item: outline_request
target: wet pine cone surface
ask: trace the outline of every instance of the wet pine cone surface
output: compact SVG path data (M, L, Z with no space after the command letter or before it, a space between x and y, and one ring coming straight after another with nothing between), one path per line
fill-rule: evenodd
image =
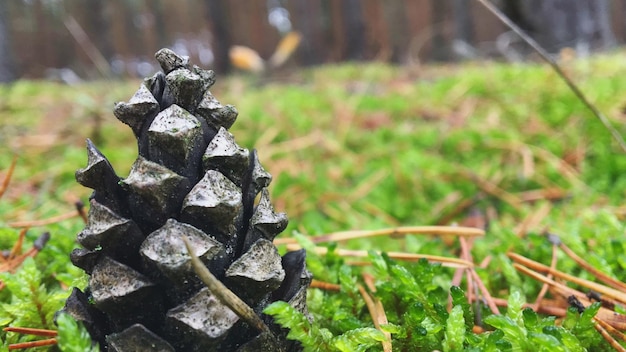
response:
M299 344L285 339L286 332L261 313L269 303L279 300L286 301L306 314L306 291L312 277L305 267L305 251L291 252L281 257L271 240L288 226L286 214L274 212L267 189L272 177L260 164L257 153L240 147L228 130L236 120L237 112L233 106L221 104L209 91L215 80L213 71L200 69L168 49L162 49L155 55L163 71L147 78L129 101L115 104L114 113L118 119L132 128L138 143L138 156L126 178L118 177L108 160L91 142L87 140L88 166L75 172L78 183L94 190L90 199L89 222L76 238L82 247L71 252L71 261L89 275L89 284L84 293L75 287L63 309L83 323L104 351L300 351ZM212 273L256 312L270 328L271 332L262 333L250 326L212 294L195 275L182 236L186 236L195 253Z

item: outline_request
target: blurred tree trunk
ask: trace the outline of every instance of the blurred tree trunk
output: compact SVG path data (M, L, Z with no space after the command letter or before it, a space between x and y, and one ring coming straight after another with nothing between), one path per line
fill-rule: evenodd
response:
M51 45L53 33L45 12L41 0L36 0L32 2L34 18L34 25L33 32L37 33L35 45L36 49L33 54L37 57L41 67L34 67L32 68L37 71L32 72L33 76L43 75L42 67L60 67L54 61L52 57L53 49Z
M298 61L306 66L311 65L318 64L324 61L325 57L322 53L328 51L324 44L323 35L325 31L321 0L295 0L288 3L290 12L293 18L292 22L295 30L302 34L302 42L298 51Z
M212 48L214 56L214 70L222 73L230 71L231 67L229 59L229 49L232 44L231 39L230 32L228 28L228 22L227 2L222 0L206 0L207 18L211 24L213 36L212 41Z
M329 39L327 43L330 54L330 59L333 61L342 61L344 57L346 45L346 41L350 38L345 37L343 28L344 26L342 14L342 4L343 0L328 0L326 5L329 22Z
M470 1L464 0L454 0L453 5L453 13L455 24L455 40L460 40L470 45L473 41L473 30L472 15L470 11L471 7Z
M81 14L87 20L81 22L86 24L84 30L92 36L93 43L105 59L110 62L113 55L113 48L110 39L110 27L108 19L106 5L107 0L90 0L89 3Z
M0 1L0 83L6 83L14 81L16 77L14 64L12 58L12 53L7 23L8 16L7 9L7 5L4 1Z
M342 6L342 17L344 28L345 41L346 43L343 59L354 60L360 60L364 58L365 40L364 36L365 28L363 21L363 13L361 7L361 0L342 0L341 4Z
M391 61L395 62L399 62L404 60L407 52L406 49L410 40L409 35L405 6L404 1L383 1L383 15L389 29L389 40L392 46ZM441 2L441 0L433 0L436 2Z
M444 32L446 5L442 0L431 0L432 14L431 22L432 30L432 59L436 61L444 61L448 59L448 51L446 47L446 42Z
M146 0L146 4L153 4L154 23L154 27L156 36L156 44L157 50L161 48L165 47L169 44L167 39L168 39L165 27L165 22L166 16L164 12L163 0L156 0L154 1Z
M139 53L140 57L149 53L154 53L162 47L159 44L159 29L156 28L158 14L156 13L160 12L161 2L159 1L145 1L138 3L140 16L141 20L140 19L141 24L138 32L141 34L141 39L144 43L143 51ZM111 0L104 0L109 1Z
M111 64L114 59L122 58L125 64L116 66L115 73L121 75L138 75L137 65L130 65L128 61L143 49L146 41L140 34L140 29L135 24L137 10L133 7L126 7L120 1L96 0L89 1L59 2L60 8L54 11L61 14L65 33L71 33L72 40L64 43L71 43L75 50L71 57L63 61L62 67L68 65L74 70L79 70L79 75L94 78L108 77L113 73ZM56 44L55 48L59 50L60 46Z
M593 49L603 49L615 45L615 38L611 29L610 14L610 0L507 0L504 9L511 12L510 18L521 23L538 42L547 50L551 52L557 52L561 49L567 47L575 48L579 54L586 55Z
M476 59L476 52L473 46L474 42L474 27L471 10L472 8L470 1L462 0L454 0L452 4L452 9L454 24L454 38L452 44L452 52L456 58L463 59Z
M597 0L599 1L591 3L596 6L597 12L598 24L600 28L600 36L604 46L607 47L612 47L617 45L617 40L612 30L611 21L611 5L610 0Z
M114 16L115 20L111 22L110 32L114 42L113 41L114 50L119 56L125 60L127 60L133 57L133 44L130 40L128 33L129 32L133 31L132 27L128 27L129 21L132 26L132 19L128 19L130 10L125 8L123 3L116 1L111 1L109 5Z

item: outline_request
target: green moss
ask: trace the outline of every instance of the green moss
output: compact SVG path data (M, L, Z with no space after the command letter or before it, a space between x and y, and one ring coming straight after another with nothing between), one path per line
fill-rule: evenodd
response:
M357 289L362 270L376 276L376 297L380 299L388 317L394 350L438 349L497 350L516 348L579 350L581 346L590 350L609 349L584 315L569 311L561 326L553 319L519 308L525 300L533 301L541 284L516 272L504 254L509 250L549 264L553 248L542 233L547 228L581 256L617 279L626 280L626 243L621 209L626 192L626 158L601 123L591 115L560 80L545 65L482 62L443 67L423 66L418 77L402 68L378 64L350 64L321 67L296 73L292 82L255 87L245 78L235 76L221 79L211 90L224 101L236 104L240 116L231 130L242 147L257 148L264 167L275 177L270 189L279 211L286 211L290 219L287 235L297 231L309 235L351 229L370 229L402 225L432 225L444 220L460 222L464 214L447 218L463 201L474 201L476 208L495 214L486 237L475 240L472 254L476 263L491 255L494 260L479 272L491 293L517 305L498 318L481 306L469 305L462 290L450 286L453 270L424 263L398 263L376 254L367 259L373 266L365 269L349 267L335 252L320 257L309 251L306 262L317 278L347 287L339 293L310 289L309 307L315 320L309 327L317 333L295 338L313 338L331 351L345 345L331 343L333 337L344 336L351 342L364 338L371 350L380 350L379 337ZM8 191L0 201L0 249L10 249L18 232L7 227L14 220L41 219L72 211L71 199L87 200L90 191L74 183L74 171L85 165L84 138L92 136L97 115L101 118L102 143L97 144L121 176L126 176L136 154L136 141L132 133L112 116L113 102L131 96L139 82L98 82L72 87L44 82L23 81L0 88L0 139L0 181L15 153L20 158ZM41 275L34 292L61 297L66 293L59 282L84 286L84 277L69 263L68 254L82 223L76 218L46 227L53 235L45 249L15 274L1 277L23 284L33 281L24 274L36 268ZM621 115L626 95L626 63L621 52L572 63L566 70L596 105L610 117L619 132L626 134ZM430 254L458 256L458 244L427 236L415 236L404 239L357 239L340 246L357 249L400 250ZM549 204L551 211L520 240L514 230L521 222L537 213L548 201L526 202L515 208L484 189L479 181L490 183L515 196L542 188L559 188L568 197ZM12 289L0 291L0 317L42 326L19 311L34 297L29 294L14 302ZM559 256L559 269L577 276L594 279L570 259ZM495 328L483 334L471 333L475 315ZM43 229L31 229L23 247L28 248ZM445 308L450 293L455 307L449 314ZM3 334L3 342L18 340Z

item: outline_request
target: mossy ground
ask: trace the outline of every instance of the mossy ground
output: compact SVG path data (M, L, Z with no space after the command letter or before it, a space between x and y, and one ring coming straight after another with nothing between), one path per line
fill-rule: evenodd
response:
M626 155L602 125L546 65L536 63L514 64L480 62L455 65L397 67L376 63L328 66L282 75L280 79L264 82L248 76L219 77L211 92L224 104L235 104L240 116L231 130L240 146L257 149L263 166L275 177L270 189L277 210L287 212L291 224L279 238L298 232L309 235L352 229L362 230L396 226L462 223L472 208L489 219L487 235L475 241L472 254L476 264L491 255L490 265L478 271L492 295L506 299L515 287L529 301L535 300L540 284L515 272L505 254L510 250L549 265L552 247L542 234L547 231L559 235L561 240L590 263L622 281L626 280L626 241L623 219L626 215ZM114 101L129 100L140 81L109 81L70 86L47 82L20 81L0 88L0 180L5 175L14 154L19 158L9 187L0 202L0 249L10 249L20 231L10 228L11 222L44 219L73 211L73 201L87 199L90 191L75 183L74 171L87 163L83 139L90 137L109 159L120 176L126 177L137 153L132 130L115 119L111 111ZM564 69L599 109L605 112L620 133L626 136L626 65L622 52L562 63ZM84 283L79 270L70 265L68 255L83 224L78 217L28 231L25 249L44 231L51 231L51 241L34 260L49 291L66 290L69 285ZM384 238L354 240L340 246L355 249L377 249L458 257L458 242L436 236L413 236L400 240ZM314 289L310 294L315 301L311 308L316 317L331 312L318 305L338 303ZM344 258L317 258L326 266L337 260L337 267L323 267L315 274L328 273L326 280L336 279ZM558 269L583 277L593 278L561 254ZM347 330L372 324L359 302L358 320L342 327ZM453 270L444 269L433 280L447 293ZM0 291L1 304L10 305L11 294ZM351 274L355 284L360 278L356 271ZM335 323L333 333L343 332Z

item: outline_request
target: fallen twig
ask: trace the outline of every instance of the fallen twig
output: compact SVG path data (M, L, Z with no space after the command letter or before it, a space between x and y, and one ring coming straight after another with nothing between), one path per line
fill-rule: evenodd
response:
M470 268L468 271L476 283L485 301L493 314L501 314L491 295L482 281L474 269Z
M448 257L423 254L418 254L399 252L386 252L384 253L393 259L408 261L417 261L421 259L427 259L428 261L440 263L445 267L460 268L473 268L473 263L461 259ZM368 251L362 250L333 249L337 255L347 257L366 257L369 255ZM315 247L314 249L316 254L321 255L325 255L328 251L328 247ZM287 250L292 251L301 249L300 245L294 244L287 245Z
M56 330L40 329L35 328L17 327L5 327L2 331L8 332L12 332L20 334L32 335L36 336L53 337L49 339L40 340L18 343L10 344L8 347L9 350L14 350L32 348L46 346L56 345L57 341L56 337L58 334Z
M594 282L576 277L557 270L553 270L549 267L515 253L509 253L507 254L515 263L513 264L515 268L532 277L543 282L547 282L553 285L561 285L552 280L544 280L543 275L537 275L537 272L549 273L560 279L566 280L607 296L618 301L623 304L626 304L626 294L620 291Z
M603 327L603 326L599 324L593 325L596 329L609 344L617 351L622 352L626 352L626 348L625 348L618 343Z
M314 279L310 282L312 283L308 286L311 288L318 288L327 291L335 291L337 292L341 290L341 286L336 284L326 282Z
M182 239L186 247L188 254L191 258L191 263L197 275L205 284L209 288L210 292L218 298L220 302L228 307L241 318L249 324L261 332L271 333L269 328L259 317L250 306L249 306L222 283L207 269L199 258L195 254L188 239L184 235Z
M549 288L549 284L548 283L544 283L536 299L533 307L535 308L540 306L543 299ZM550 269L551 271L556 270L557 258L557 250L556 245L553 244L552 249L552 256L551 260ZM546 276L551 279L552 279L552 275L551 273Z
M6 225L13 228L38 227L45 226L76 217L81 217L84 221L84 213L80 210L76 210L69 212L45 219L39 220L34 220L18 221L10 222Z
M14 156L7 172L7 173L0 186L0 198L2 197L8 187L8 185L10 181L16 165L17 159L17 155L14 155Z
M559 246L564 252L578 264L587 271L591 273L599 280L603 282L608 285L626 292L626 283L620 281L610 277L606 274L597 269L592 266L579 256L563 243L561 242Z
M477 228L452 226L412 226L410 227L403 227L389 228L377 230L359 230L338 232L309 238L313 243L334 242L339 242L353 239L380 236L389 236L394 237L412 234L452 235L471 237L484 236L485 231ZM294 244L298 242L295 238L283 238L274 240L274 245L289 244Z
M612 125L606 116L593 104L588 100L584 94L578 87L564 72L559 66L542 47L513 22L488 0L477 0L503 23L512 30L537 52L542 59L547 62L558 75L564 80L567 85L577 97L601 122L620 146L625 153L626 151L626 143L618 131Z
M383 332L386 338L382 343L383 352L392 352L391 333L381 330L381 326L389 323L381 301L367 292L362 285L358 285L358 289L365 302L373 322L375 328ZM370 291L375 292L375 287L373 283L373 278L368 275L364 274L363 278Z

